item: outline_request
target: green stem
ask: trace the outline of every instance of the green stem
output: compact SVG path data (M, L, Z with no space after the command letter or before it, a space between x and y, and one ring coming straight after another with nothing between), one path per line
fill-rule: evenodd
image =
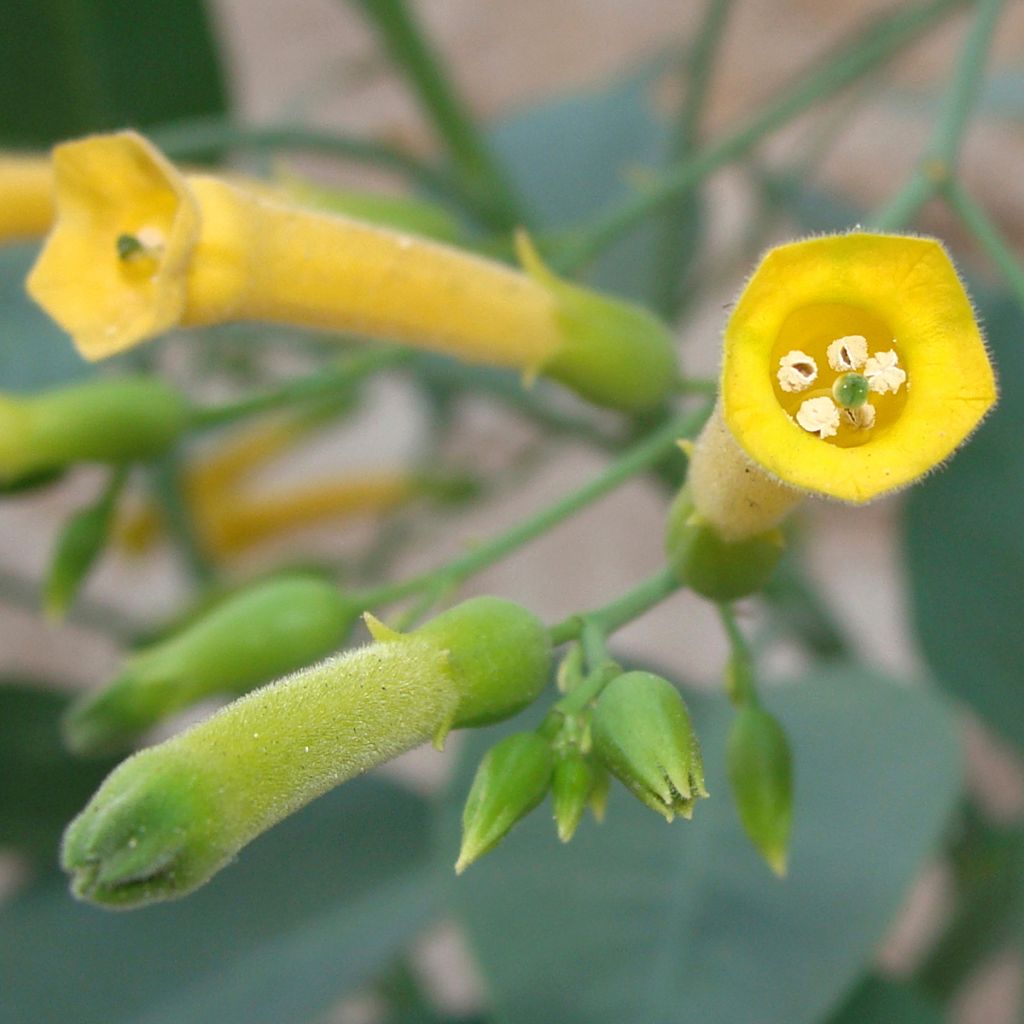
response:
M204 550L196 528L191 509L184 495L180 463L177 453L171 452L151 464L151 477L154 491L163 514L169 536L176 545L195 581L204 585L213 581L215 572Z
M203 160L220 157L230 150L239 149L258 151L286 150L329 155L386 169L401 175L418 188L440 199L465 205L467 199L460 187L448 174L393 147L377 141L292 125L242 125L220 117L198 117L168 123L148 130L149 137L167 154L177 160Z
M874 22L839 53L830 53L812 70L732 134L703 150L640 194L630 199L568 241L558 260L558 269L567 272L578 270L614 241L632 230L665 205L690 191L713 172L737 159L768 135L820 100L841 90L895 55L943 16L964 4L966 0L932 0L927 3Z
M457 586L474 574L499 561L520 547L543 534L618 487L631 477L646 469L671 452L679 438L692 435L706 419L710 410L706 407L698 411L675 417L616 460L594 479L571 494L466 554L430 571L406 580L369 589L358 595L359 603L371 608L427 592L437 592Z
M191 426L196 429L217 427L277 409L326 397L347 390L371 374L410 362L414 354L401 348L373 348L353 355L338 366L320 370L313 374L287 383L276 389L236 401L218 405L195 408L191 415Z
M719 614L730 644L731 656L727 669L727 685L728 695L734 706L757 706L758 699L754 684L754 658L751 648L739 627L732 606L724 601L717 604Z
M931 140L917 169L902 189L874 219L874 226L882 230L899 229L910 223L946 180L954 175L971 112L979 94L997 21L1002 11L1004 0L979 0L977 11L959 56L954 77L944 97L942 111L937 121Z
M733 0L707 0L703 21L688 57L687 93L674 128L667 155L670 163L676 164L684 160L696 149L711 75ZM660 240L654 268L654 305L666 319L674 320L682 309L684 277L692 258L695 229L701 215L698 196L685 195L678 198L666 208L661 219Z
M984 210L955 179L950 179L943 185L943 194L950 206L977 240L1005 278L1019 305L1024 309L1024 266L1018 261L996 226Z
M475 195L489 214L492 224L499 229L510 229L524 222L518 202L510 185L487 146L466 106L444 69L443 64L431 47L405 0L351 0L372 24L392 59L403 72L438 134L442 138L469 193Z

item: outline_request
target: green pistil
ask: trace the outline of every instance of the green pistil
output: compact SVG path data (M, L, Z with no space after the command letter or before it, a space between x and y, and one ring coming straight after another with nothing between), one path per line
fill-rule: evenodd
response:
M834 399L842 407L848 409L857 408L865 404L869 396L870 390L869 380L861 374L851 372L843 375L837 379L832 389Z
M116 248L119 259L126 261L135 258L145 252L145 248L138 238L134 235L125 233L118 236L116 240Z

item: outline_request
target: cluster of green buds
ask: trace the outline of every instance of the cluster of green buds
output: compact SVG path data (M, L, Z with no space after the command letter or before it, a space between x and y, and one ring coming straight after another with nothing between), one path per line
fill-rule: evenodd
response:
M186 399L168 384L152 377L120 377L100 379L30 395L0 394L0 485L13 485L60 470L69 465L82 462L123 464L164 454L188 427L190 408Z
M700 749L685 703L675 685L649 672L624 672L612 662L604 662L585 676L580 669L578 648L572 648L558 676L570 689L535 732L518 732L497 743L480 761L463 813L463 839L455 871L460 872L491 849L551 791L554 817L560 841L570 841L589 805L597 821L603 820L607 800L609 774L616 776L640 801L670 821L677 815L690 819L696 800L707 796Z
M495 721L517 712L539 694L549 678L550 644L547 630L530 612L516 604L494 598L477 598L461 603L406 635L368 618L375 642L297 672L234 701L215 715L164 742L133 755L114 770L66 832L61 859L78 897L113 907L129 907L182 896L204 883L253 838L332 787L428 740L440 744L450 729Z

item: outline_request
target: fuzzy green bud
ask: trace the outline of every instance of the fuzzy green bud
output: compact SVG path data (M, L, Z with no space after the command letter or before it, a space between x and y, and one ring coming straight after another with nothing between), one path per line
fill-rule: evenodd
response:
M167 450L187 426L188 404L182 395L158 379L145 377L125 377L95 380L29 396L0 395L0 481L12 481L78 462L122 463L156 456Z
M616 677L603 690L594 707L591 724L594 748L604 765L644 803L671 821L677 813L690 819L696 799L706 797L700 748L685 704L678 690L667 680L647 672L635 671Z
M552 782L552 791L554 806L554 815L559 839L564 843L568 843L575 833L587 807L595 784L595 769L591 762L577 751L571 751L556 762Z
M92 755L121 751L131 746L141 732L169 716L205 698L221 694L241 695L257 686L314 662L340 648L360 612L331 582L309 575L270 579L228 597L178 633L130 657L122 673L102 691L84 696L69 708L62 723L66 744L77 753Z
M482 598L457 606L420 629L328 659L247 694L199 724L126 760L111 774L65 834L61 860L77 897L111 907L128 907L182 896L203 884L253 838L332 787L447 731L467 705L482 717L497 717L529 700L546 683L548 668L531 652L523 652L525 610L496 599ZM507 635L490 627L494 622L520 623Z
M455 870L460 874L472 863L494 848L516 823L540 803L550 786L554 764L554 756L548 741L536 733L516 733L499 742L483 758L477 770L463 812L462 842Z
M669 564L678 579L697 593L716 601L732 601L759 591L768 581L783 551L783 537L777 529L735 542L725 542L711 524L705 522L695 510L688 488L683 487L669 510L666 538L666 551Z
M738 710L731 727L727 747L728 772L741 822L749 837L773 871L780 876L785 876L793 811L793 788L792 761L789 744L782 728L775 718L758 706L746 706Z
M524 233L517 237L517 252L526 272L549 290L556 303L556 315L564 345L540 367L545 375L558 380L584 397L600 405L632 412L638 412L656 407L672 394L680 379L674 341L670 332L663 322L643 308L627 301L610 297L562 280L545 266Z

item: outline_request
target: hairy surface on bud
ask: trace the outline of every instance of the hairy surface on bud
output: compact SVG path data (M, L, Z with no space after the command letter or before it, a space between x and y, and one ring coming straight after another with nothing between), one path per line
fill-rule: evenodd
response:
M254 687L323 658L341 645L358 616L357 608L328 581L311 577L290 577L264 581L230 597L172 637L131 656L120 676L99 692L86 695L69 708L62 724L67 745L78 753L93 754L125 749L142 731L179 710L215 694L243 694Z

